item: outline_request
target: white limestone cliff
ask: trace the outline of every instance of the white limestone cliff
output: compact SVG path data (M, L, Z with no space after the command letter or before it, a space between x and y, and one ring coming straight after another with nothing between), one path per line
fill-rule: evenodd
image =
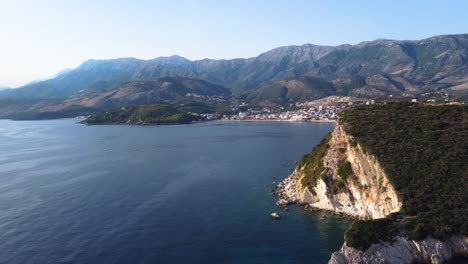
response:
M297 167L293 173L278 185L277 195L293 203L306 204L310 207L329 211L361 219L374 219L383 218L392 213L401 211L402 203L382 167L374 156L367 153L361 145L354 141L353 137L347 133L344 127L338 124L332 132L328 147L323 159L324 170L318 179L312 180L312 184L305 184L302 180L306 177L305 166ZM442 241L429 237L422 241L414 241L404 237L396 237L394 243L386 242L374 244L367 250L363 251L349 247L345 244L341 249L332 255L329 264L366 263L442 263L455 256L468 256L468 237L453 236L445 241ZM345 180L345 187L332 190L333 183L339 182L341 178L338 174L338 169L343 162L350 162L353 174Z
M421 241L414 241L407 238L397 237L393 243L388 242L375 244L365 251L361 251L344 245L340 250L332 254L329 264L347 264L351 263L364 264L380 264L388 263L397 264L428 263L437 264L446 262L455 256L468 256L468 238L460 236L454 236L444 241L437 240L433 238L429 237Z
M337 213L342 213L347 215L364 219L371 219L382 218L391 213L400 211L402 204L379 163L374 157L365 153L359 144L353 145L353 139L345 133L344 128L338 125L332 133L331 139L328 143L329 147L323 161L327 176L327 184L322 178L318 179L316 185L313 187L302 186L301 179L306 176L302 168L296 168L293 174L280 184L279 189L280 195L291 201L305 204L318 209L328 210ZM340 164L346 161L350 161L353 172L353 175L347 179L345 188L333 194L329 187L331 182L339 181L340 177L337 173Z

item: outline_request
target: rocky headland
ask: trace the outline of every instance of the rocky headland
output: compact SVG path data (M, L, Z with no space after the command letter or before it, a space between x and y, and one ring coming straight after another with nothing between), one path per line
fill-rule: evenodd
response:
M310 208L325 210L357 219L346 232L344 246L332 255L329 263L443 263L456 256L468 256L468 238L465 220L467 212L465 191L467 175L465 171L457 171L464 168L463 159L467 157L467 141L461 136L467 133L467 111L459 107L403 105L398 104L387 106L361 107L345 111L333 131L317 146L300 160L292 174L278 184L276 193L283 202L303 204ZM419 167L418 162L424 163L427 157L419 156L404 152L408 147L424 153L425 146L438 153L438 159L433 160L430 156L431 163ZM456 170L445 171L437 166L446 166L449 161ZM438 142L426 143L426 139L412 139L418 134L422 137L432 138ZM399 121L398 115L402 118L412 115L411 120ZM418 171L427 166L431 167L430 172ZM458 134L445 139L456 129ZM456 158L442 151L460 155ZM449 140L461 144L456 147ZM376 149L387 145L387 150ZM393 163L389 160L399 158Z

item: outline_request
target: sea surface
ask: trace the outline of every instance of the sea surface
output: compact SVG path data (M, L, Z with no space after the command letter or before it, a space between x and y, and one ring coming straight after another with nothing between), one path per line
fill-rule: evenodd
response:
M16 121L0 120L0 263L184 263L326 263L332 252L339 249L343 242L343 234L348 224L346 220L331 216L320 221L320 213L306 212L294 205L287 212L275 206L277 198L271 195L272 183L289 175L294 167L293 162L298 160L323 138L334 127L332 123L256 122L209 122L192 125L158 126L131 126L123 125L85 126L72 119L46 121ZM283 217L279 220L272 220L269 214L276 211Z

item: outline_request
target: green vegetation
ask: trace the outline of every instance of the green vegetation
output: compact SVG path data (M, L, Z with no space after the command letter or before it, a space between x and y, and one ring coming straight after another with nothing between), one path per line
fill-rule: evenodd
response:
M369 221L359 221L353 224L346 234L346 241L348 245L356 248L363 249L380 240L388 241L393 235L406 235L417 240L424 239L428 234L441 240L453 234L468 235L467 209L468 193L468 112L463 106L437 106L406 104L386 104L388 105L359 106L345 111L341 114L340 121L360 145L366 148L369 153L376 156L380 162L403 203L402 212L404 220L400 221L388 219L384 221L377 220Z
M304 167L303 171L305 175L301 182L303 186L315 187L317 180L321 177L326 177L326 173L325 168L323 164L323 159L329 147L328 143L331 138L331 133L330 133L316 146L315 146L309 154L304 155L302 159L298 162L297 166L300 168Z
M360 250L366 250L371 244L376 243L380 241L391 241L397 231L397 224L391 219L385 219L367 220L359 220L354 222L348 229L345 233L345 240L347 245Z
M338 170L338 174L344 182L345 181L346 181L349 175L350 175L354 172L352 170L351 163L348 161L344 161L340 166Z
M121 124L125 123L132 124L178 124L189 123L201 119L198 117L178 110L168 105L156 104L151 104L147 105L144 105L133 107L122 108L121 110L106 112L102 112L89 117L85 122L88 124Z

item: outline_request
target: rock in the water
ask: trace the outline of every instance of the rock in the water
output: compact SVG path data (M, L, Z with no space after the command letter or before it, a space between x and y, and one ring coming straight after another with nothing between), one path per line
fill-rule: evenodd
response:
M280 219L280 215L278 213L274 212L272 214L271 212L271 217L274 219Z
M289 203L290 202L285 199L279 199L276 204L278 207L283 207L288 205Z

